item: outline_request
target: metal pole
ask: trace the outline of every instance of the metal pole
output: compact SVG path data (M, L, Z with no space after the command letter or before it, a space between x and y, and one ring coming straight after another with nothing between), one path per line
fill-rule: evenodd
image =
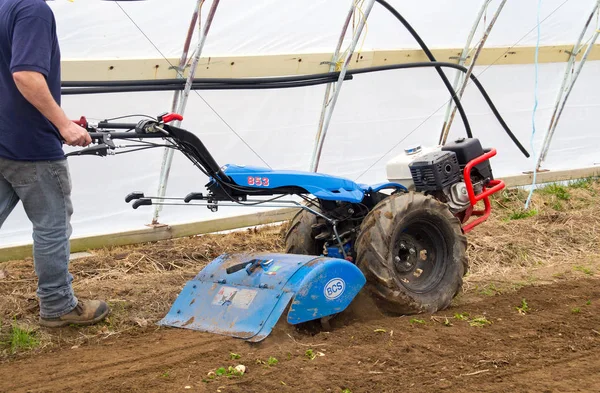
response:
M204 46L218 6L221 0L214 0L208 15L204 28L201 32L199 40L186 82L185 88L178 98L174 98L174 102L175 112L181 115L184 114L192 84L202 51ZM161 167L161 172L159 182L158 197L164 197L168 182L174 152L173 149L165 149L163 160ZM159 212L161 211L161 206L155 208L152 224L155 225L158 223ZM180 122L176 121L173 125L176 127L180 127ZM200 0L199 6L205 1Z
M323 110L324 114L322 116L324 119L322 130L319 131L313 152L313 156L310 169L313 173L317 171L324 142L327 132L341 89L344 80L351 60L369 15L374 5L375 0L367 0L367 4L362 12L363 17L361 19L355 32L342 67L340 71L340 75L336 84L335 90L330 102L326 101ZM355 9L355 4L353 1L353 9Z
M598 37L598 30L594 35L582 59L578 69L568 87L567 86L576 58L583 48L581 44L594 16L600 7L600 0L599 0L594 7L584 27L581 32L579 37L571 52L560 89L559 89L550 123L544 139L541 152L537 162L536 171L540 170L542 162L546 159L553 136L559 119L561 115L569 95L585 62L590 51ZM567 92L565 97L563 102L563 95Z
M333 72L337 70L337 64L340 51L349 25L355 10L356 0L351 0L351 5L341 32L334 54L330 63L329 72ZM328 83L326 86L326 90L323 102L317 133L315 139L315 146L311 162L311 171L313 167L316 159L317 146L322 134L326 113L326 109L330 101L331 89L334 83Z
M488 6L492 0L484 0L468 37L467 41L459 58L458 65L464 65L468 57L473 39L479 25ZM443 124L442 131L440 137L440 144L442 144L443 136L450 117L453 106L453 102L454 101L450 100L447 106ZM460 83L464 82L464 73L457 71L455 77L453 84L453 90L456 91Z
M464 76L464 81L463 79L462 85L458 93L458 97L461 99L470 80L470 76L476 64L476 62L481 53L484 46L503 8L507 1L508 0L503 0L496 11L490 23L486 29L474 55L470 65L467 72ZM454 107L452 111L451 115L444 129L440 139L440 144L445 144L450 131L451 126L453 122L456 112L456 107Z

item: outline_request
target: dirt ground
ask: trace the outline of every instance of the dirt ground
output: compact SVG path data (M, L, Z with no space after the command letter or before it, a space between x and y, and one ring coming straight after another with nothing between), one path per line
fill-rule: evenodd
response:
M509 191L494 201L494 217L469 235L470 270L462 293L458 295L450 308L436 314L395 317L380 314L363 295L334 323L332 332L306 333L281 323L265 341L257 344L205 333L156 326L182 288L206 263L224 252L282 250L281 227L255 229L224 235L213 235L96 251L93 256L71 262L79 297L101 296L110 302L113 312L108 320L98 326L55 330L40 328L35 323L38 310L31 261L16 261L0 264L0 391L5 392L130 392L179 391L202 392L435 392L439 391L522 392L600 392L600 212L599 197L600 183L588 181L565 187L550 187L535 194L533 211L525 212L520 209L526 194ZM242 364L247 368L244 376L211 375L219 369ZM25 332L30 345L14 345L15 332Z

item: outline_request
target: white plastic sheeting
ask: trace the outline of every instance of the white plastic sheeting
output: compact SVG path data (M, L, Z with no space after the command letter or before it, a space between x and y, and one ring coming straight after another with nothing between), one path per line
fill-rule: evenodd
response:
M345 84L328 133L319 170L366 183L385 181L385 162L413 143L437 144L448 94L434 69L391 71L360 75ZM349 3L345 0L260 0L254 1L222 0L205 48L204 56L333 51ZM198 91L248 144L274 168L308 170L325 86L294 89L251 91ZM127 193L140 190L152 196L156 193L163 150L158 149L105 158L79 157L69 159L73 177L74 237L140 228L152 220L152 208L133 209L123 201ZM161 56L114 3L76 0L73 4L65 0L49 3L55 11L64 58L128 58ZM600 62L587 63L565 110L544 168L563 169L591 166L600 161L597 115L600 104ZM511 128L529 150L534 84L534 65L478 67L474 70ZM415 27L430 47L462 47L481 1L390 1ZM165 56L178 57L195 1L152 1L119 3ZM263 165L260 159L192 91L182 126L197 133L220 163ZM492 162L496 176L520 173L534 168L533 158L526 159L510 141L473 85L468 88L463 101L475 135L487 146L497 147L498 155ZM74 119L82 115L98 119L134 113L158 114L170 108L172 92L66 96L63 107ZM541 19L560 7L542 26L541 45L574 43L594 2L590 1L544 0ZM488 46L534 45L537 1L509 1L488 41ZM376 5L369 21L365 49L414 48L418 47L398 22ZM539 151L564 71L565 62L539 66L539 98L536 146ZM183 196L192 190L202 192L207 179L180 154L176 152L167 196ZM249 213L255 208L221 208L218 213L210 213L205 207L164 207L159 221L171 224ZM31 226L19 204L0 232L0 246L31 241ZM465 134L457 115L450 138ZM211 0L207 1L203 14L205 18Z
M155 0L111 2L87 0L58 0L50 3L55 12L63 51L65 58L131 58L157 56L156 50L119 7L121 6L165 56L178 58L196 0ZM329 52L335 48L350 2L346 0L223 0L220 4L204 52L207 56ZM432 48L463 47L476 15L483 0L422 0L418 1L400 0L387 1L399 10ZM543 0L541 20L557 10L544 24L540 45L573 44L596 0ZM506 5L486 46L535 45L537 36L532 29L536 24L537 0L510 0ZM376 3L369 19L364 49L419 48L413 39L387 10ZM491 1L488 14L490 19L500 0ZM203 17L207 14L212 1L207 0L203 8ZM478 31L485 29L483 23Z

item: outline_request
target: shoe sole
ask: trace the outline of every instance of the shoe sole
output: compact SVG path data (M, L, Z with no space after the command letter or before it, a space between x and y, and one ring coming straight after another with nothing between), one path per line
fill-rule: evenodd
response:
M42 326L51 328L62 327L70 325L85 326L95 324L101 321L109 315L111 309L107 309L104 313L97 317L91 320L83 321L70 321L66 320L56 321L51 321L40 319L39 324Z

